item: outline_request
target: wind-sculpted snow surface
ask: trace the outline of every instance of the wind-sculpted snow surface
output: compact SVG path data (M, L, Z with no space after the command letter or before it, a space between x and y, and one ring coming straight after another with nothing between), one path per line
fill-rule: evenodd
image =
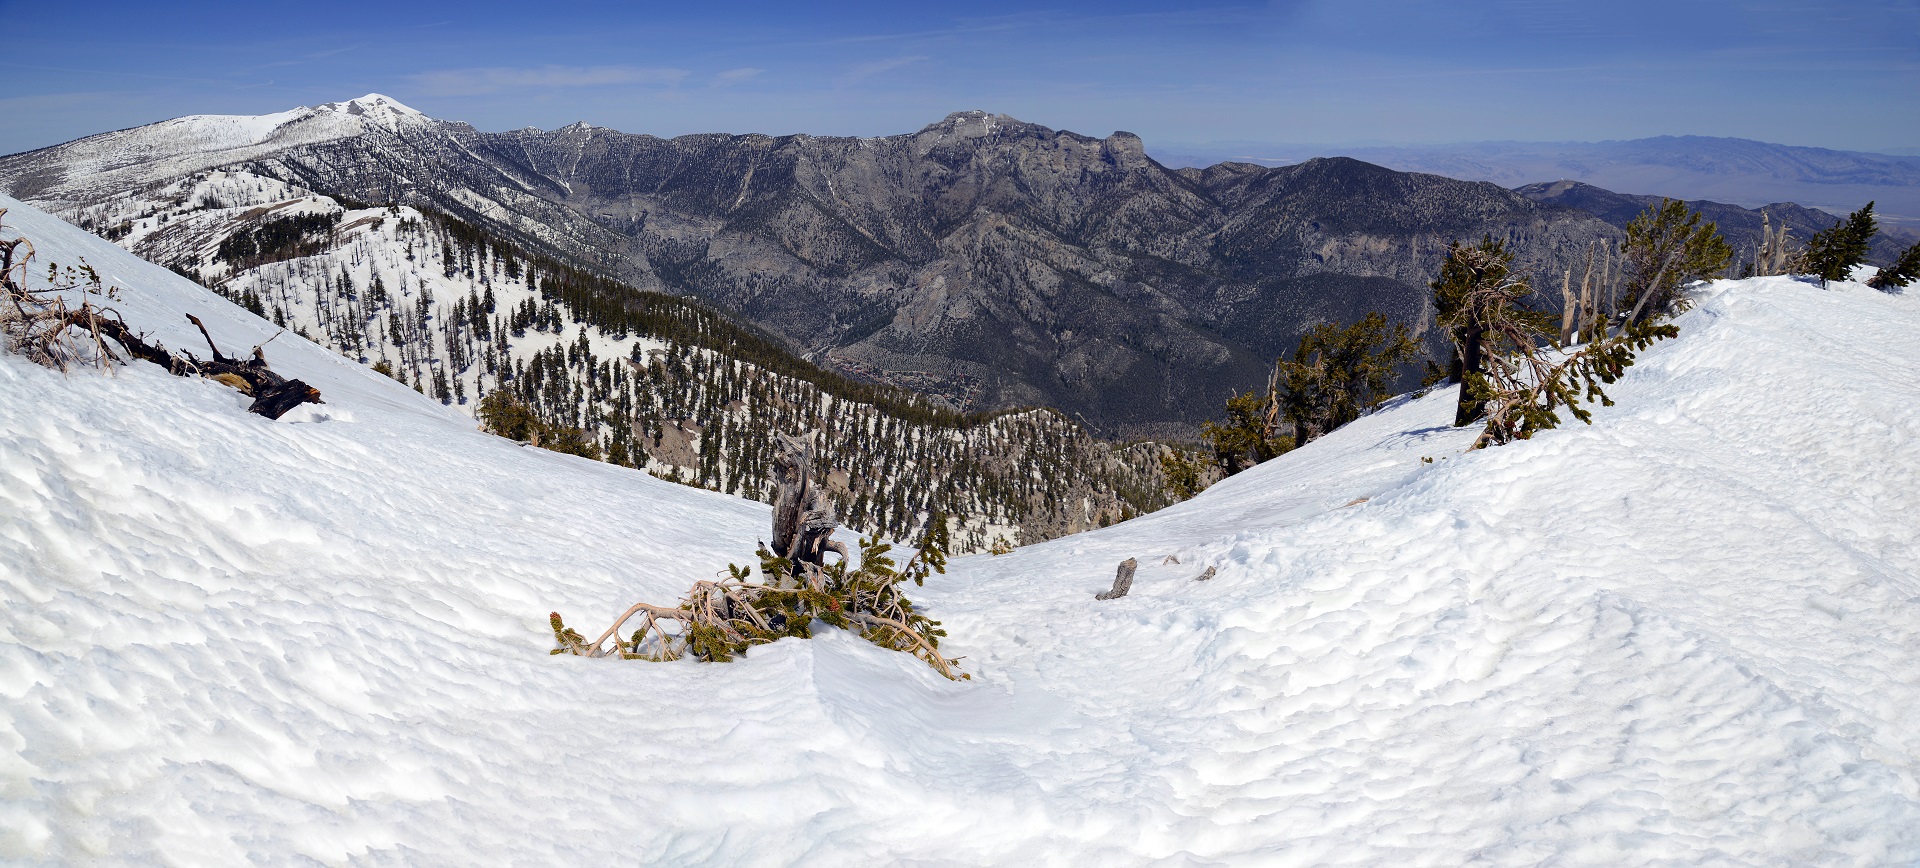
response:
M548 610L587 627L637 599L663 601L751 553L767 508L479 435L441 407L288 335L267 347L274 366L316 384L329 402L287 425L247 415L234 392L142 367L65 376L0 356L0 860L29 864L232 863L1138 864L1542 864L1910 864L1920 853L1920 446L1920 302L1859 287L1761 279L1715 285L1681 321L1683 336L1647 352L1594 423L1464 455L1473 432L1449 429L1450 395L1404 401L1151 517L993 557L962 558L913 596L945 624L972 682L947 683L918 661L835 633L766 647L731 665L653 664L549 656ZM24 208L6 218L67 260L80 252L133 293L127 316L177 347L194 345L172 321L191 310L236 347L273 333L224 301ZM1125 557L1142 563L1129 597L1094 601Z

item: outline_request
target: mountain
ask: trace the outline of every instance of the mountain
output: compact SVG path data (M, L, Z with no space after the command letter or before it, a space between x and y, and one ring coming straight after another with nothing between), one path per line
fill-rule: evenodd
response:
M1920 523L1920 296L1764 278L1716 283L1609 391L1616 404L1528 441L1468 453L1447 393L1395 404L1155 515L999 556L963 557L910 593L972 680L950 683L914 659L824 628L814 640L780 640L723 665L550 656L549 611L595 632L634 602L667 603L751 553L771 522L768 507L483 435L446 406L293 334L264 347L275 367L320 387L329 403L269 422L223 384L171 376L147 364L60 373L0 352L0 846L8 864L1170 864L1721 864L1908 865L1920 859ZM87 234L20 206L6 216L55 261L89 261L115 286L128 321L173 347L200 347L186 312L238 348L272 339L278 327ZM1096 601L1125 557L1141 563L1129 597Z
M1397 169L1493 182L1507 187L1569 179L1608 189L1681 199L1725 202L1751 208L1789 201L1843 215L1872 200L1887 221L1920 231L1920 156L1847 151L1784 145L1734 138L1695 136L1663 136L1643 139L1596 142L1482 142L1417 146L1338 146L1240 143L1216 147L1185 147L1161 156L1171 165L1203 165L1229 159L1272 165L1287 165L1330 154L1342 154Z
M949 519L956 552L1033 542L1103 525L1172 503L1160 459L1170 448L1156 443L1109 445L1050 409L963 415L913 392L839 377L789 352L780 342L689 299L633 289L523 250L439 212L338 201L298 187L244 172L209 171L148 191L142 217L96 229L151 261L200 264L172 268L277 325L397 380L464 414L483 416L487 398L508 399L546 427L547 446L645 470L658 477L749 498L773 498L773 431L812 432L818 441L815 470L843 521L862 532L911 539L937 515Z
M1841 221L1840 216L1790 203L1773 203L1754 210L1712 201L1690 200L1685 203L1713 223L1734 248L1737 274L1740 261L1751 265L1760 244L1763 226L1788 226L1790 238L1801 242ZM1563 180L1519 186L1515 191L1537 202L1560 205L1584 211L1622 229L1645 209L1660 206L1664 197L1621 194L1576 181ZM1920 235L1896 226L1883 226L1870 243L1869 263L1892 265L1908 246L1920 240Z
M662 139L587 126L491 133L426 117L374 94L358 100L252 119L187 118L0 159L0 187L85 225L112 226L154 207L141 193L208 171L242 172L343 198L433 207L527 247L647 289L696 296L746 317L827 368L940 396L962 411L1050 405L1108 435L1188 436L1234 392L1264 381L1266 367L1316 321L1350 321L1373 309L1414 325L1426 318L1426 285L1450 241L1490 234L1515 240L1529 269L1552 275L1617 230L1582 213L1542 206L1494 185L1395 172L1345 158L1274 169L1241 164L1173 171L1152 160L1131 133L1093 138L981 112L960 112L912 134L874 138L715 134Z

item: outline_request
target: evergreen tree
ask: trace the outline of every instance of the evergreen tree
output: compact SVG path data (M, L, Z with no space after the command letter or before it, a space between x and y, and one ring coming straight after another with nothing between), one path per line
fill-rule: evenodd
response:
M1701 215L1678 200L1663 199L1660 206L1649 206L1628 225L1620 248L1626 280L1625 304L1631 305L1628 322L1645 322L1674 313L1679 287L1695 280L1704 279L1726 268L1734 252L1711 221L1701 224Z
M1373 311L1345 329L1323 322L1303 336L1291 360L1277 361L1277 402L1282 417L1293 424L1292 445L1297 448L1353 420L1389 396L1388 386L1398 368L1412 360L1419 349L1402 323L1389 330L1384 315Z
M1548 315L1518 307L1519 300L1533 293L1529 285L1511 273L1512 254L1503 243L1488 236L1471 248L1454 241L1432 286L1438 323L1457 349L1448 380L1461 384L1454 425L1465 426L1483 415L1488 351L1528 349L1556 332Z
M1291 440L1277 434L1279 415L1271 385L1267 391L1253 390L1230 397L1226 403L1226 419L1219 423L1208 421L1202 425L1202 436L1211 445L1220 468L1230 475L1277 456L1292 448Z
M1474 248L1453 244L1439 276L1433 283L1440 324L1456 342L1461 373L1455 425L1484 420L1484 429L1473 448L1506 443L1557 426L1561 407L1589 424L1591 413L1580 405L1584 400L1612 404L1599 386L1613 383L1634 360L1634 354L1659 339L1676 336L1678 328L1655 319L1627 319L1618 334L1607 336L1604 331L1580 348L1559 355L1553 354L1556 325L1548 315L1518 307L1518 302L1532 292L1525 282L1510 275L1511 253L1499 242L1486 238Z
M1877 233L1877 225L1872 213L1874 203L1870 202L1836 225L1811 237L1803 254L1803 261L1809 272L1821 279L1823 288L1830 281L1847 279L1854 267L1864 263L1871 239Z
M1920 242L1908 247L1894 265L1880 268L1875 276L1868 281L1870 286L1885 291L1893 291L1903 288L1920 276Z

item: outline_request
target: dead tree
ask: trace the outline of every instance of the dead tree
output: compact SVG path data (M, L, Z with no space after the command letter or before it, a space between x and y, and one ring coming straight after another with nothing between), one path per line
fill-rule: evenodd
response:
M290 380L270 369L264 358L264 343L253 348L251 358L244 361L225 356L218 349L202 321L190 313L186 317L198 328L207 342L213 357L212 362L201 362L189 356L202 375L226 382L254 399L249 411L275 420L302 403L324 403L317 390L297 379Z
M813 475L811 446L807 437L775 432L774 473L776 484L770 548L774 555L787 561L790 570L786 576L768 576L769 582L778 586L809 583L826 567L825 554L834 551L844 563L848 557L846 547L830 537L839 524L834 506Z
M1129 558L1119 565L1112 588L1107 591L1096 593L1096 599L1103 600L1117 599L1125 596L1129 593L1138 564L1136 558Z
M95 304L90 296L114 297L115 290L104 290L97 272L85 265L49 271L64 276L44 289L30 289L25 282L26 262L34 256L33 244L23 236L0 242L0 334L10 351L63 372L76 365L105 366L125 362L115 345L129 357L152 362L179 376L199 375L218 380L254 398L250 411L276 420L301 403L322 403L319 391L298 380L290 380L268 368L261 346L254 347L251 360L240 361L222 355L198 317L187 315L207 340L215 360L205 363L187 353L174 353L130 328L115 309ZM70 305L64 292L80 292L79 305Z

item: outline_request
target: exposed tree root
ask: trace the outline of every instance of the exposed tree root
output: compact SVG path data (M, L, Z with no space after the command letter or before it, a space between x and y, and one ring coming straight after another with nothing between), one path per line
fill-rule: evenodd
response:
M206 339L214 360L204 362L185 352L176 354L130 329L116 309L96 304L91 297L117 298L117 290L104 288L97 272L87 265L49 268L49 287L30 290L25 281L26 263L35 255L32 243L23 236L0 242L0 335L7 349L36 363L66 372L76 367L111 367L130 358L152 362L179 376L199 375L215 379L255 398L248 411L276 420L301 403L323 403L319 391L299 380L290 380L268 368L261 345L253 347L251 359L241 361L222 355L202 322L192 314L187 315ZM71 306L65 294L76 291L83 295L78 307Z

